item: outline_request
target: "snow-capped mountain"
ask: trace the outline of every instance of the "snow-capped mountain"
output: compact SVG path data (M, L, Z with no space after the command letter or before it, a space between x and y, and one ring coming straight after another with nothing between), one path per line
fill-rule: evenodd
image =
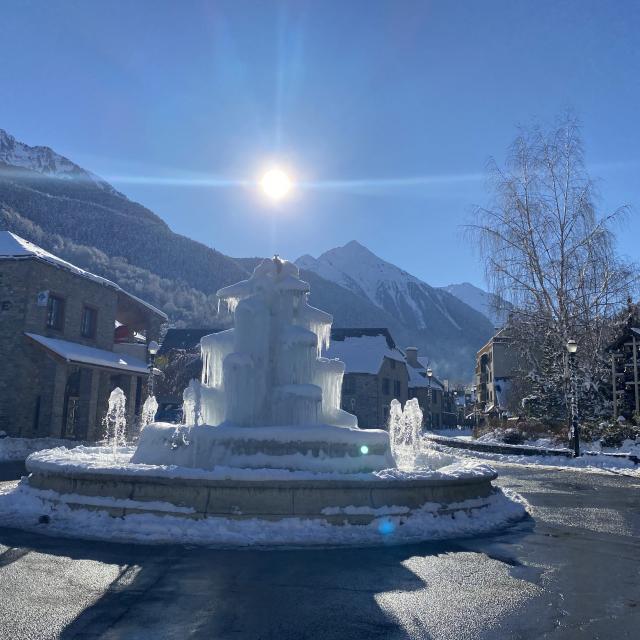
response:
M354 307L362 307L363 303L369 308L368 316L374 308L385 315L377 326L389 327L399 344L417 346L441 376L465 379L471 375L477 351L492 334L493 326L487 317L443 289L434 288L395 265L383 260L355 240L341 247L333 248L316 258L304 254L296 262L305 277L311 273L348 291L355 297L348 303ZM332 303L333 295L328 301L327 309L337 317L342 316L342 308ZM310 297L314 304L314 288Z
M50 177L89 182L110 193L118 193L111 185L97 176L83 169L65 157L55 152L50 148L45 146L30 146L17 140L5 130L0 129L0 163L31 170Z
M442 289L453 295L471 307L484 315L492 321L496 327L504 324L505 317L509 304L501 300L498 311L494 295L467 282L457 284L450 284Z
M431 286L396 266L380 258L356 241L352 241L341 247L332 249L324 253L316 259L308 255L301 256L296 262L299 267L316 273L325 279L335 282L359 295L366 297L374 304L401 320L405 325L421 329L426 329L433 325L435 315L441 316L456 329L462 329L453 306L457 301L447 292Z

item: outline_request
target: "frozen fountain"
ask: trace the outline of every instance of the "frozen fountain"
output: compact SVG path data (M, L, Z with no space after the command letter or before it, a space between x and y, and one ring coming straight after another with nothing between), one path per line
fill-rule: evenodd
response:
M426 450L420 434L422 418L417 401L392 402L389 430L360 430L355 417L340 408L344 363L321 357L330 337L332 317L308 304L309 285L300 279L296 266L277 257L262 262L249 279L218 291L221 302L235 315L234 328L202 338L203 373L200 381L192 380L184 394L185 425L149 422L153 401L147 405L137 448L119 446L117 407L124 405L119 394L113 397L113 446L54 449L31 455L26 464L30 474L13 492L0 497L0 524L7 509L14 509L13 526L32 527L46 514L49 532L110 539L229 544L374 544L389 540L401 542L466 535L493 530L525 514L522 505L491 484L497 473L489 466Z
M307 304L309 286L299 278L297 266L277 258L261 262L249 279L220 290L217 296L235 315L235 328L203 337L201 344L203 366L201 382L193 381L185 392L186 425L182 428L187 447L171 447L176 441L175 426L161 423L146 426L132 462L212 469L221 465L248 468L276 468L296 470L355 472L375 471L393 466L388 433L383 430L359 430L355 416L340 409L344 362L322 358L322 349L329 345L332 316Z

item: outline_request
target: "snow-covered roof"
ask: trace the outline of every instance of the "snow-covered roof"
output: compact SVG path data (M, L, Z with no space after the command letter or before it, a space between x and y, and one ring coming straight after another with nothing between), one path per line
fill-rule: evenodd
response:
M432 376L430 384L428 378L424 375L424 370L420 368L414 368L407 363L407 370L409 374L408 388L429 388L429 386L433 389L445 390L443 384L434 376Z
M0 259L36 259L53 265L118 291L146 307L167 320L167 315L147 302L124 290L117 284L107 279L80 268L50 253L31 242L9 231L0 231Z
M24 333L27 337L69 362L103 367L124 370L136 373L148 373L147 363L137 358L122 353L118 353L63 340L30 333Z
M404 363L404 355L395 347L390 347L385 334L381 333L374 335L350 335L336 336L335 332L332 332L332 338L330 346L323 355L328 358L337 358L345 363L345 373L362 373L377 374L382 366L385 357Z

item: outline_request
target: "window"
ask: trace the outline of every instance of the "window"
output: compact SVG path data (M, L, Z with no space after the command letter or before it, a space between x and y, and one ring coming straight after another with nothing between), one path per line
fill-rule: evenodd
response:
M65 300L61 297L49 294L47 309L47 314L46 327L62 331L64 324L64 318Z
M394 397L396 398L400 398L401 390L401 385L399 380L394 380Z
M81 336L88 338L95 338L97 319L97 311L93 308L84 305L82 313L81 328Z
M348 394L354 394L356 390L355 380L353 376L347 374L344 376L343 383L343 393Z
M384 395L390 395L390 382L389 378L383 378L382 383L382 391Z

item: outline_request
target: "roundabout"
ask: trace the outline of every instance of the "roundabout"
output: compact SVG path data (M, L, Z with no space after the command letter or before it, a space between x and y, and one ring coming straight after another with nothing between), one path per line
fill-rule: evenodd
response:
M118 447L116 434L110 447L55 448L30 455L25 465L30 475L0 495L0 523L57 535L121 541L223 545L360 545L395 544L476 535L494 531L526 516L526 504L515 494L492 486L497 474L490 465L462 460L430 450L421 436L422 415L416 399L391 403L389 429L359 430L356 417L340 409L344 363L321 357L330 335L331 316L307 304L308 284L299 279L296 266L276 257L259 265L251 278L217 292L234 317L234 328L202 338L203 380L192 380L184 394L186 424L153 423L143 427L137 447ZM114 402L124 403L122 390L113 391ZM109 416L125 415L110 403ZM123 425L113 424L113 434L124 432Z

